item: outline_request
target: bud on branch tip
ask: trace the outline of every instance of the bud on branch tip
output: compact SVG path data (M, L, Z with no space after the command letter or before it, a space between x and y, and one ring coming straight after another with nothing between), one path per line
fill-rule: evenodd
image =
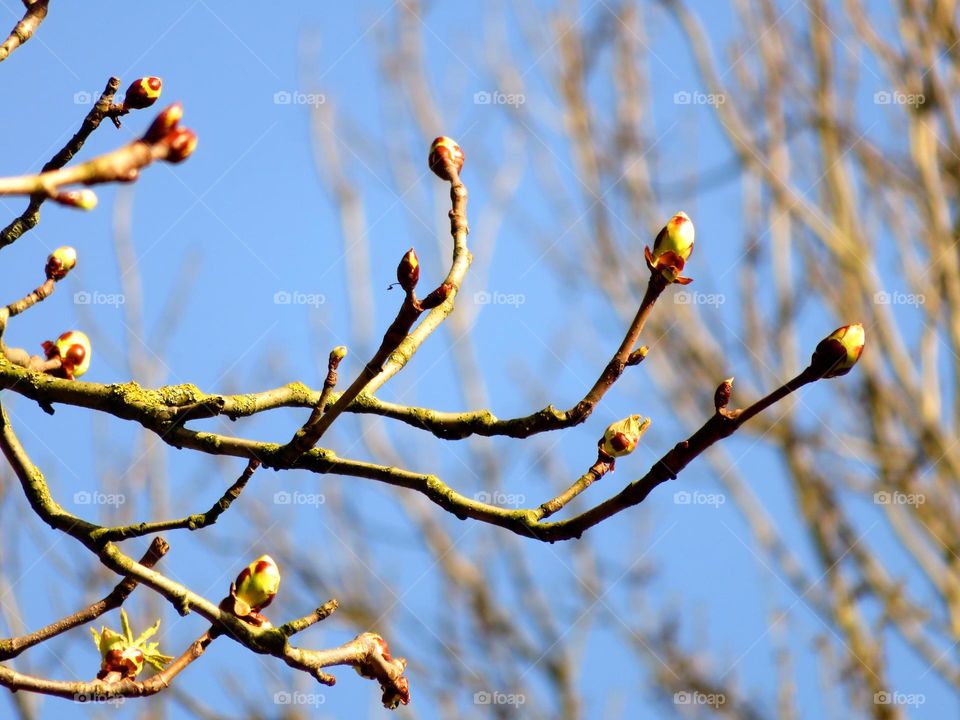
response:
M162 81L159 77L150 76L137 79L127 88L123 103L124 110L144 109L153 105L161 95L162 89Z
M397 278L398 282L405 292L409 294L413 291L419 281L420 269L419 261L415 251L412 247L403 257L397 268Z
M84 210L91 210L95 208L99 200L93 190L86 189L61 191L54 193L50 198L57 203L68 207L72 207Z
M446 181L451 181L454 175L449 171L453 169L458 174L462 169L465 158L463 151L454 139L446 136L440 136L435 139L431 145L428 160L429 167L437 176Z
M77 252L73 247L67 246L62 246L55 250L48 256L45 269L46 277L51 280L58 281L62 280L75 266L77 261Z
M865 332L861 323L855 323L837 329L818 344L811 359L811 367L820 378L831 378L847 374L857 362L863 350L865 342Z
M640 439L650 425L650 419L635 414L608 426L599 444L600 451L611 458L618 458L629 454L634 451Z
M645 247L644 253L647 264L651 272L659 272L670 283L689 284L693 279L680 276L686 262L692 252L695 238L695 229L692 222L685 212L681 211L672 217L656 236L652 252L649 247Z
M234 601L234 614L250 621L257 626L269 627L269 622L258 613L271 603L278 591L280 583L280 572L274 560L268 555L262 555L241 571L231 587L231 595Z

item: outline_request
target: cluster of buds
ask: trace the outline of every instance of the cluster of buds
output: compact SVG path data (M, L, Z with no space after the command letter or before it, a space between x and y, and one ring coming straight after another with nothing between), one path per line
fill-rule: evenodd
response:
M452 181L454 176L458 176L463 166L465 158L463 151L454 139L445 136L440 136L435 139L431 145L428 160L429 167L437 176L446 181Z
M73 247L67 246L62 246L53 251L47 258L45 269L45 273L48 280L59 281L66 277L69 272L75 267L77 260L77 252Z
M120 633L103 626L100 632L91 627L93 639L101 655L101 664L97 679L117 682L127 679L135 679L147 663L158 670L162 670L173 658L159 652L159 642L146 642L159 630L160 620L138 636L134 637L127 614L122 608L120 612L122 628Z
M178 102L169 106L156 117L142 137L141 141L151 145L159 145L165 147L167 152L163 159L172 163L182 162L192 154L196 147L198 139L194 131L178 125L183 115L182 104Z
M645 259L651 272L659 272L669 283L688 284L693 279L679 276L693 250L695 235L694 225L686 213L681 211L674 215L660 231L655 239L652 252L649 247L645 247Z
M127 89L121 106L124 113L133 110L144 109L153 105L160 97L162 90L162 82L161 78L153 76L138 78Z
M278 567L270 555L262 555L241 571L231 586L229 598L225 601L227 610L238 617L255 626L267 628L272 627L271 622L259 613L270 604L278 592L281 577Z
M633 415L613 423L607 428L598 444L600 454L608 462L631 453L635 450L641 438L648 428L651 422L649 418L645 418L639 415Z
M861 323L855 323L837 329L818 344L813 354L810 367L821 378L832 378L847 374L857 362L863 350L865 342L865 332Z
M71 380L81 376L89 369L91 358L91 342L85 333L73 330L61 334L56 341L46 341L41 345L48 360L60 359L60 367L48 371L49 374Z

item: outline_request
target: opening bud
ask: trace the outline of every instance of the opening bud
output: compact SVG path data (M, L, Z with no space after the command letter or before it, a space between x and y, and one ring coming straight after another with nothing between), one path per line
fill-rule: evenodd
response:
M161 95L162 89L162 82L159 77L149 76L136 80L127 88L123 103L123 107L127 110L144 109L153 105Z
M428 160L429 167L437 176L446 181L451 181L453 176L450 171L451 167L459 174L462 169L465 158L463 151L454 139L446 136L440 136L435 139L431 145Z
M153 625L138 636L134 637L126 611L121 608L121 616L122 632L119 633L107 627L102 627L99 633L91 627L93 639L101 655L101 666L97 677L115 682L126 679L134 679L143 669L146 663L161 671L173 658L159 652L159 642L146 642L158 631L160 624L159 618Z
M46 263L45 271L47 279L57 281L61 280L75 267L77 259L77 253L74 247L67 246L62 246L53 251L48 257Z
M820 378L831 378L847 374L857 362L862 353L865 342L865 332L861 323L855 323L837 329L818 344L811 359L811 366Z
M55 342L47 341L42 344L47 359L59 358L62 366L51 374L69 379L74 379L86 373L89 368L91 359L91 344L87 335L80 331L66 331Z
M681 211L672 217L660 231L655 239L652 253L649 247L645 247L645 258L648 266L652 272L660 272L670 283L688 284L693 279L680 276L686 262L692 252L695 238L695 229L692 222L685 212Z
M633 415L608 426L599 444L601 452L612 458L622 457L633 452L642 436L646 431L651 422L649 418L645 418L639 415Z

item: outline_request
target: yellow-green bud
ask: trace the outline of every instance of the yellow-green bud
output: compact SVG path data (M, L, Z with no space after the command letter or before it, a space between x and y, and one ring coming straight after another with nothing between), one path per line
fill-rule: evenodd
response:
M92 350L90 341L87 335L80 331L67 331L59 336L55 342L45 341L42 346L46 354L47 359L60 358L61 362L59 372L55 373L69 379L74 379L86 373L90 366Z
M45 269L46 278L57 281L61 280L75 267L77 260L77 252L75 248L68 246L62 246L55 250L48 256Z
M691 220L684 212L680 211L671 218L658 234L655 240L652 252L649 248L645 248L645 257L649 268L654 272L659 271L670 283L688 284L692 279L679 276L692 252L695 238L695 229Z
M600 448L603 453L614 458L625 456L633 452L642 436L646 431L651 422L649 418L645 418L639 415L634 415L611 424L606 430L600 443Z
M280 582L280 574L277 565L269 555L262 555L239 574L235 582L235 595L236 599L247 605L252 612L257 612L270 604L278 591Z
M861 323L855 323L837 329L818 344L811 359L811 367L823 378L831 378L847 374L857 362L863 350L865 342L865 332Z

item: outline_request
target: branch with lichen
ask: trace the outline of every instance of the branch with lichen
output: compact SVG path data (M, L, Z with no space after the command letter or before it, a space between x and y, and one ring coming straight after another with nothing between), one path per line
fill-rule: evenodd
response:
M107 568L126 578L131 578L159 593L183 616L194 610L213 624L212 629L158 675L163 679L155 689L149 680L139 683L129 676L129 648L142 646L151 630L123 646L124 652L112 659L120 664L106 666L106 675L116 681L107 684L114 696L137 697L164 689L172 677L200 655L213 637L223 634L257 653L271 655L327 684L335 682L322 668L349 664L362 675L380 682L385 706L392 708L409 702L408 682L404 675L406 660L391 656L385 641L375 633L364 633L345 645L328 650L311 650L295 647L289 641L290 637L327 617L337 606L336 601L329 601L309 615L275 628L262 616L261 610L270 604L279 587L279 570L268 556L261 557L242 572L231 587L230 596L218 605L121 552L114 543L104 541L101 535L105 528L72 515L55 501L42 473L32 462L17 438L4 408L0 404L0 448L14 471L33 510L48 525L74 538L94 553ZM74 698L77 692L104 690L103 683L66 683L27 676L0 666L0 686ZM160 659L153 645L146 649Z

